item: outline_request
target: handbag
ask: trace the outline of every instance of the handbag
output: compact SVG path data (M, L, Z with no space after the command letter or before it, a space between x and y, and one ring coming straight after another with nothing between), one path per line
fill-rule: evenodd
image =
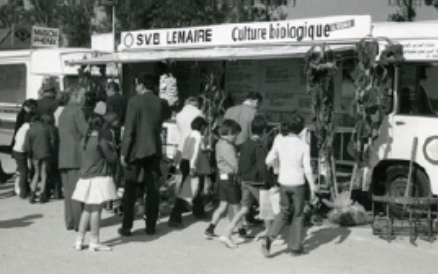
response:
M279 214L281 210L280 205L280 192L278 187L274 187L269 190L269 196L271 203L273 211L273 212L275 215Z
M270 197L270 191L268 190L261 189L259 194L260 196L260 219L267 220L273 220L275 216L275 214L273 210L273 208Z
M199 183L199 177L188 175L187 176L184 181L183 181L179 190L177 193L177 197L187 202L191 205L192 203L193 198L198 194L200 184Z

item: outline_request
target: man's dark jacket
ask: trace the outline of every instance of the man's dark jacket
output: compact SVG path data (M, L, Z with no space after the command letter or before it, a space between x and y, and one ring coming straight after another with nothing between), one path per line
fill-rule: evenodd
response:
M142 94L138 94L131 98L128 103L121 149L121 154L124 155L127 162L131 162L153 156L161 156L161 141L160 136L165 109L160 98L155 95L151 92L147 92Z

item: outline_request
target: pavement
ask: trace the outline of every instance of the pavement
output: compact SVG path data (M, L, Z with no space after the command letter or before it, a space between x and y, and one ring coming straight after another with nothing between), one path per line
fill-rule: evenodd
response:
M347 228L334 225L327 221L320 227L308 227L304 244L308 254L298 257L292 257L286 253L286 245L277 245L272 247L270 259L263 257L260 247L261 243L254 240L239 244L239 248L232 250L227 248L217 240L207 240L202 236L209 220L197 221L189 214L183 218L187 227L178 230L167 227L169 206L162 205L162 212L156 235L149 236L144 233L144 222L140 217L135 221L132 237L120 237L117 233L122 218L104 210L102 218L101 241L113 247L113 252L74 251L75 232L65 230L63 215L63 201L52 200L46 204L32 204L13 195L13 181L0 184L0 274L7 273L55 273L70 274L103 273L107 274L142 273L175 273L179 274L208 273L289 273L368 273L438 273L438 242L431 243L418 239L415 246L409 243L408 236L398 236L391 244L373 235L370 225ZM15 170L15 163L8 153L0 153L0 157L4 167L8 171ZM215 230L218 234L223 233L229 221L224 218ZM251 232L255 234L262 231L263 227L254 227ZM9 143L3 140L0 131L0 145Z

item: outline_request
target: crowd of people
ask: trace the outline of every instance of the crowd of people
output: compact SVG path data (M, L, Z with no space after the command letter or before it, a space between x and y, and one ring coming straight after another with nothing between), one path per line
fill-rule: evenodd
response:
M170 118L171 112L166 101L158 97L158 79L152 74L141 74L135 80L136 95L127 101L120 93L120 87L115 81L108 84L106 96L93 96L83 87L76 85L58 95L54 86L44 85L41 99L36 100L30 99L25 101L17 118L16 128L12 144L13 156L17 164L16 193L23 199L29 198L30 203L45 203L51 198L64 200L66 230L77 231L74 248L81 251L84 247L85 233L90 232L89 249L95 251L109 251L111 247L101 244L99 237L101 212L105 205L120 198L116 189L123 187L123 220L118 232L122 237L130 237L136 213L135 204L140 196L144 204L145 234L155 235L159 211L160 196L158 182L162 174L160 165L163 159L161 137L163 122ZM180 140L174 160L176 172L182 175L168 225L175 228L184 227L182 213L191 208L196 218L206 218L203 200L204 187L211 188L218 203L205 233L206 239L217 238L229 248L238 247L231 236L236 228L240 238L250 238L244 224L253 215L254 203L260 203L261 190L276 188L280 193L281 212L272 219L265 219L266 234L263 238L262 251L268 257L271 244L292 217L287 244L289 251L295 255L303 253L302 241L304 220L303 211L307 185L313 199L316 191L310 163L310 147L300 134L304 131L304 119L296 112L282 123L281 130L269 148L264 140L268 124L266 118L256 113L263 97L258 93L250 92L244 102L227 110L217 130L217 138L210 144L204 138L209 125L201 110L199 97L187 98L183 107L176 117L177 126L180 132ZM215 235L215 229L221 218L228 211L230 223L222 236Z

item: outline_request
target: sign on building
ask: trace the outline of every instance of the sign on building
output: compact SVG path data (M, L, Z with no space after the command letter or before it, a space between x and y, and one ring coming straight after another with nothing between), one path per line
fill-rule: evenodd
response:
M216 25L169 29L139 30L128 32L122 32L121 39L121 50L181 48L200 48L207 47L230 46L266 45L299 43L300 44L318 41L325 42L344 40L361 39L371 33L371 17L366 15L364 16L340 16L269 22L262 22Z
M58 47L59 45L59 29L55 28L49 28L43 27L33 26L32 31L32 46L35 47Z

